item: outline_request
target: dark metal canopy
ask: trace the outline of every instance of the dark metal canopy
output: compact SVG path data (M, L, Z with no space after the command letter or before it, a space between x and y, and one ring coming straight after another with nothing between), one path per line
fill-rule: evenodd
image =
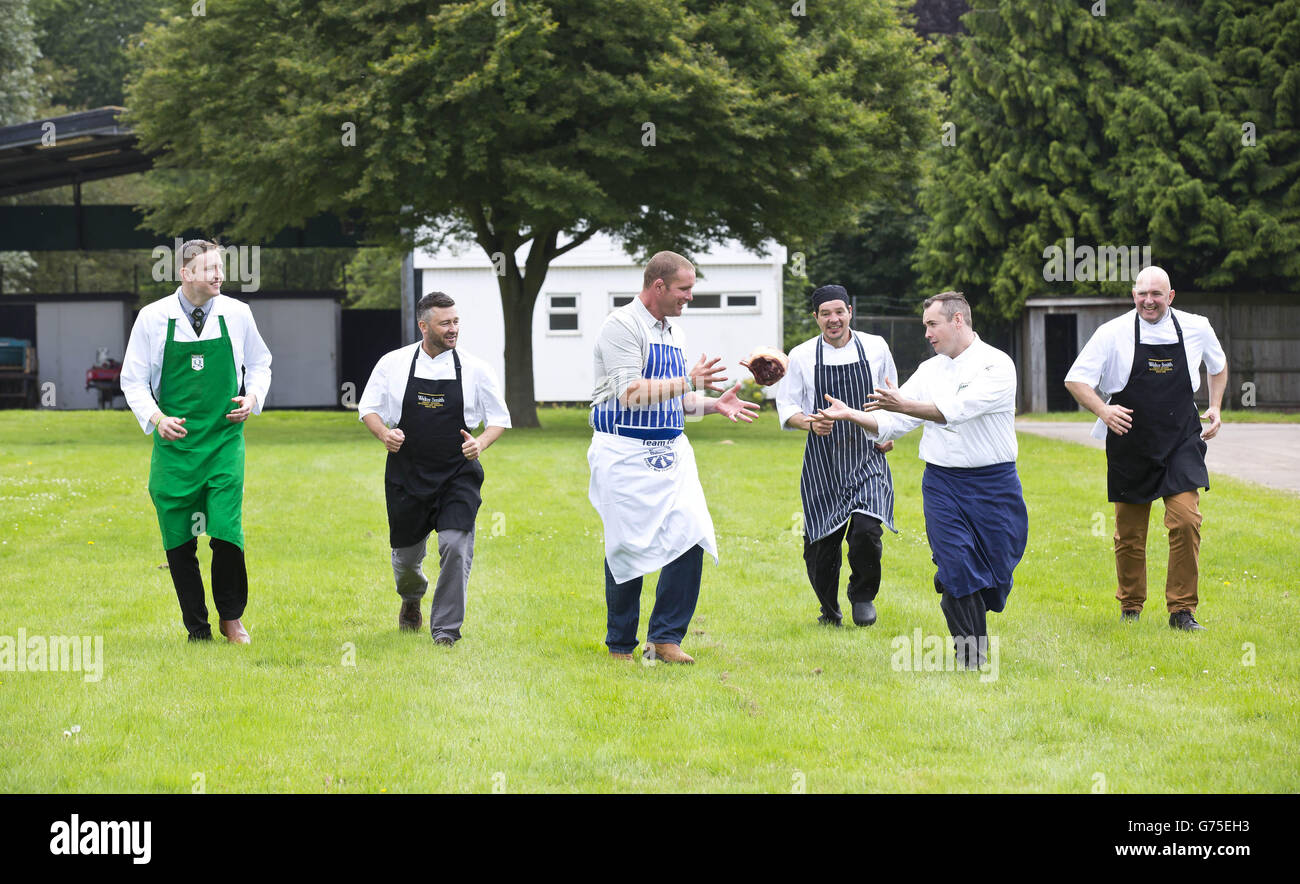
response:
M12 195L149 170L153 156L139 151L136 135L119 120L125 109L118 107L104 107L0 128L0 196Z

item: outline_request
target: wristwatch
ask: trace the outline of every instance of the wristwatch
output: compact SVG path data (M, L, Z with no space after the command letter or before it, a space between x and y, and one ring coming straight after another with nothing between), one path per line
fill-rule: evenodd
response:
M685 376L686 384L686 392L696 392L696 387L694 382L689 374Z

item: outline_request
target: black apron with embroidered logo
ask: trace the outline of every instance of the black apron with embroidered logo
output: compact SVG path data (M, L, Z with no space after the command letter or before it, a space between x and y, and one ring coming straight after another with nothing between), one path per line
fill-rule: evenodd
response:
M386 497L391 547L400 548L418 543L430 532L448 529L472 531L480 504L484 471L478 460L468 460L462 452L463 438L460 431L465 429L462 369L458 354L452 350L456 378L441 380L416 378L415 371L422 344L412 359L398 426L406 436L401 448L388 454L385 472Z
M861 511L878 519L893 531L893 498L892 479L885 455L856 423L845 420L834 422L831 435L824 436L808 431L800 484L806 537L814 542L830 534L847 521L853 512ZM819 407L826 405L824 393L845 402L851 407L860 407L874 390L870 366L860 340L853 334L859 362L833 366L823 365L821 340L816 343L816 357L813 374L815 403Z
M1170 313L1178 339L1174 344L1143 344L1140 339L1140 318L1135 315L1133 366L1125 387L1111 397L1111 404L1133 409L1131 429L1122 435L1107 431L1108 501L1139 504L1176 494L1210 487L1204 457L1208 446L1201 437L1201 421L1194 401L1182 330L1171 308Z

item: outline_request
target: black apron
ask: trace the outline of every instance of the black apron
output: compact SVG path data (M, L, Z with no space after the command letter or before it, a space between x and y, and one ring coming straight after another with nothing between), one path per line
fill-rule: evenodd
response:
M1132 369L1125 387L1111 397L1111 404L1133 409L1131 429L1122 435L1107 431L1108 501L1142 504L1171 495L1210 487L1204 457L1208 446L1201 437L1200 417L1194 401L1182 330L1171 309L1170 313L1178 337L1177 344L1143 344L1140 339L1140 317L1135 315L1135 344Z
M887 460L862 428L850 421L834 421L831 435L821 436L809 430L807 436L800 485L806 536L812 543L828 536L847 521L854 511L866 512L893 530L893 497L892 480ZM813 374L815 403L819 408L825 404L824 393L858 408L874 390L870 366L860 341L855 334L853 340L858 352L858 363L833 366L823 365L821 339L816 342L816 356Z
M480 490L485 475L479 460L467 460L461 450L464 440L459 431L468 429L465 425L461 361L453 348L456 378L443 380L421 379L414 376L422 344L414 353L404 394L399 428L406 436L400 450L388 454L385 472L386 498L391 547L396 549L419 543L428 533L447 529L472 531L481 500Z

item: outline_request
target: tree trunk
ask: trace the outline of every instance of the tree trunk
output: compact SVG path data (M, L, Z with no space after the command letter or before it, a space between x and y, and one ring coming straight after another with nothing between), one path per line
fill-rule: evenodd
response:
M516 428L534 428L540 426L537 413L534 386L532 333L534 308L539 287L527 292L523 281L511 261L504 274L497 277L502 302L505 337L504 354L506 403L510 412L512 426Z

